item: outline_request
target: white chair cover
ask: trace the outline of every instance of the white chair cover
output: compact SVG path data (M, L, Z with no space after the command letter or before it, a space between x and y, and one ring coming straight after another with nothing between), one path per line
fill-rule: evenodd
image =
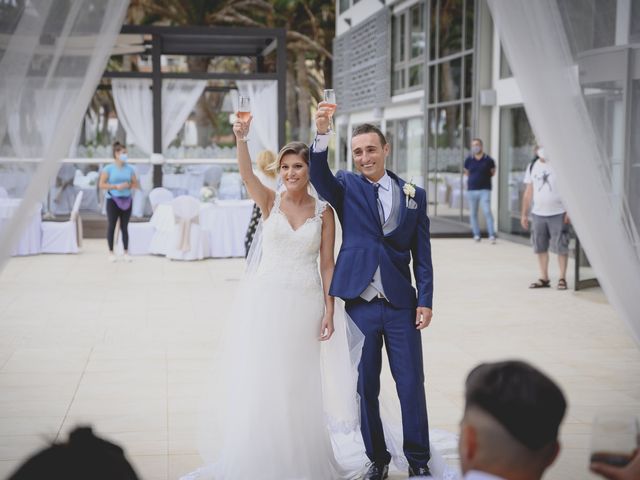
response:
M78 253L80 247L82 243L82 222L79 213L80 206L82 201L83 192L79 190L74 202L69 221L65 222L53 222L47 221L42 223L42 253Z
M3 187L0 186L0 198L8 198L9 196L7 190Z
M242 193L243 185L239 173L231 172L227 172L222 175L218 194L218 199L231 200L237 200L242 199Z
M223 168L217 165L215 165L205 170L204 175L204 185L212 187L218 189L223 173Z
M78 188L75 187L74 182L76 174L76 167L71 164L63 164L60 168L55 181L55 186L51 187L49 194L50 198L49 210L56 215L65 215L70 214Z
M166 203L170 202L174 199L174 195L171 191L163 187L153 188L149 194L149 200L151 204L152 210L156 211L155 210L157 206L162 203Z
M176 260L193 260L205 258L209 253L209 244L208 235L201 228L199 224L200 202L194 198L189 196L179 196L171 202L175 220L175 226L172 233L171 241L167 257Z
M151 253L151 245L155 230L152 224L148 222L132 222L128 224L129 244L128 254L133 255L147 255ZM124 248L119 228L116 243L116 251L119 255L124 252Z

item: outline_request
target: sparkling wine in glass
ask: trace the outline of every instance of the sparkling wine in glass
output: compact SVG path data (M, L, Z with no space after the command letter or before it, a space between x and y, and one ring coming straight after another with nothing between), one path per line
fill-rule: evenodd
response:
M330 116L330 131L334 131L333 120L333 115L337 107L335 91L332 89L324 89L323 94L324 102L326 103L325 107L331 109Z
M239 106L238 111L236 115L238 119L239 119L243 122L247 122L251 115L251 111L250 98L241 96L239 98ZM242 140L247 141L247 133L243 136Z
M640 445L640 428L638 420L636 416L612 413L601 413L596 416L593 422L591 444L591 462L597 462L619 467L625 467L632 459L635 451Z

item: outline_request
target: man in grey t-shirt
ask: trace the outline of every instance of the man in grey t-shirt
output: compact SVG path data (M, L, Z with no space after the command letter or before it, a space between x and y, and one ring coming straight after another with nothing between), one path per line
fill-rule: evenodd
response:
M536 147L536 153L537 157L527 169L524 181L526 185L522 206L521 219L521 224L525 230L529 230L529 208L533 200L533 206L531 210L531 239L534 251L537 256L540 270L540 278L531 284L529 288L546 288L550 286L548 271L549 257L548 250L557 254L560 272L560 276L557 286L559 290L567 290L566 274L568 259L569 235L569 219L557 189L555 173L545 157L545 153L543 147Z

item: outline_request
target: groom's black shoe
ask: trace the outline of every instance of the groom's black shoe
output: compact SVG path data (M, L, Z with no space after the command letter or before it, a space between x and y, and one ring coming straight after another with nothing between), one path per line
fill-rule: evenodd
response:
M430 469L427 467L416 467L414 468L410 466L408 470L409 479L410 478L430 477L431 475Z
M388 472L389 468L388 464L383 464L371 463L367 471L362 478L362 480L383 480L388 478Z

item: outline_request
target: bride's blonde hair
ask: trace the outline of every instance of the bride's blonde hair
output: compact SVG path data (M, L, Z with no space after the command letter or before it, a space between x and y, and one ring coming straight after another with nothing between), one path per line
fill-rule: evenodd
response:
M294 154L300 156L305 163L309 166L309 149L307 145L302 142L297 141L293 141L286 144L279 152L277 157L277 161L270 166L274 171L279 171L281 164L282 159L285 155L290 154Z

